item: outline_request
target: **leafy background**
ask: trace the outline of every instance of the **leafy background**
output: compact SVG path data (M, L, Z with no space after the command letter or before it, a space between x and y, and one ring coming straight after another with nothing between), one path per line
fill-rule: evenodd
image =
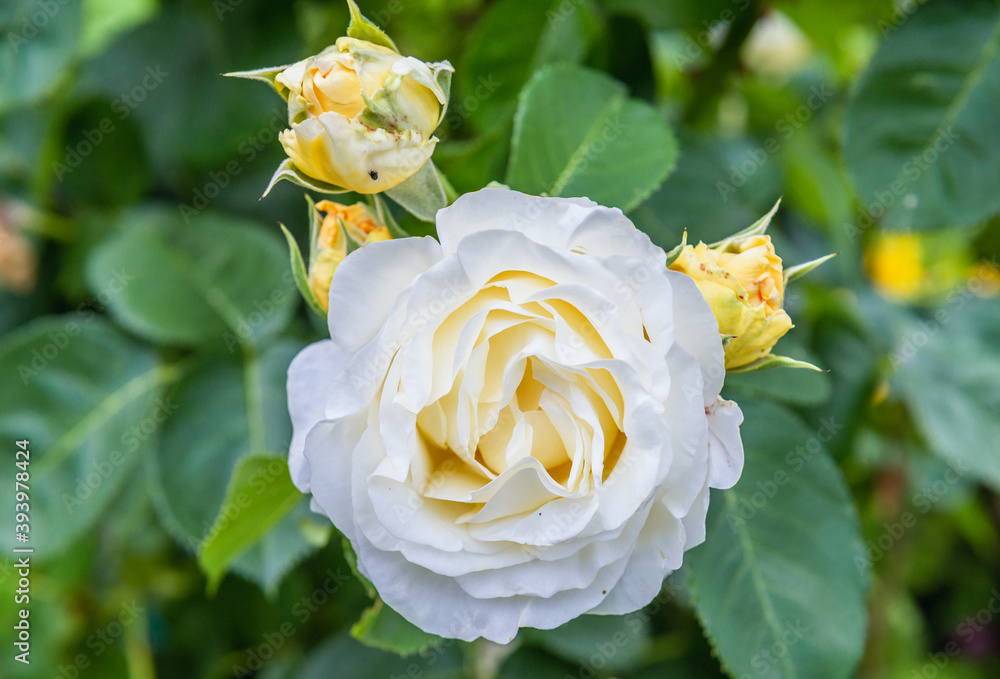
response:
M294 61L323 48L343 32L349 15L340 1L12 0L0 8L0 333L1 544L0 673L5 677L453 677L498 675L506 678L623 677L1000 677L1000 279L995 258L1000 240L1000 6L992 0L840 0L371 0L362 9L409 54L456 64L452 103L434 160L460 192L500 180L525 191L588 196L626 211L655 241L669 249L682 235L710 241L743 227L784 196L772 234L787 263L838 251L839 257L793 287L786 302L797 327L778 349L829 368L825 374L783 370L730 377L726 392L744 404L747 468L735 490L713 495L706 544L695 549L648 608L624 617L584 617L551 632L524 631L510 654L427 637L372 600L343 553L341 540L292 488L281 460L291 435L284 402L285 370L295 351L324 332L295 294L279 220L302 241L308 231L301 189L285 183L257 202L282 154L275 135L285 125L281 101L264 88L219 77L221 72ZM32 446L32 665L13 662L13 442L26 437ZM401 224L415 234L428 226L408 217Z

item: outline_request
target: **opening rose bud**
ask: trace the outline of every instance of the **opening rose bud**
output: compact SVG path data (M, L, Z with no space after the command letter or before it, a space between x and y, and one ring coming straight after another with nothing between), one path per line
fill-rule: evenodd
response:
M776 342L793 327L791 320L782 307L784 295L782 260L776 253L769 235L755 234L725 241L717 247L710 247L703 243L693 246L685 246L671 267L692 277L709 304L718 322L720 334L731 336L725 348L725 362L727 370L745 366L769 354Z
M308 176L331 185L361 193L377 193L397 185L413 174L431 157L437 139L432 136L443 116L448 96L442 73L450 74L452 67L447 62L428 64L411 57L404 57L392 49L359 39L343 37L320 54L287 67L275 76L276 84L286 89L291 129L281 132L280 141L295 167Z
M314 218L319 227L315 229L315 241L312 245L308 274L309 287L325 312L329 307L329 292L333 274L348 252L349 239L355 246L363 246L373 242L388 240L391 236L387 227L379 225L376 218L365 204L358 204L347 206L327 200L316 203Z
M288 158L276 171L265 194L279 179L288 179L307 188L328 193L356 192L369 195L391 189L416 173L430 158L438 139L432 135L446 114L453 68L449 62L426 63L400 54L392 40L361 14L354 0L347 0L353 18L346 34L319 54L290 65L226 74L269 83L287 102L290 128L278 136Z

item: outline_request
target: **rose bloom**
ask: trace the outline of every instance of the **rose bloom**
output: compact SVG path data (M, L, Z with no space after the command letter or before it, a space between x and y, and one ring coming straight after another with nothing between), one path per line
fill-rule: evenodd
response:
M719 397L724 375L722 343L712 311L690 277L666 269L665 254L619 212L583 199L537 198L498 188L465 195L437 215L439 242L429 237L380 241L351 253L335 271L329 293L331 338L305 348L289 368L289 405L294 427L289 463L295 485L313 496L312 509L328 516L353 545L360 568L387 604L420 628L445 637L510 642L520 627L553 628L584 613L622 614L643 607L659 592L664 576L681 566L684 551L704 541L709 488L730 488L742 473L741 410Z

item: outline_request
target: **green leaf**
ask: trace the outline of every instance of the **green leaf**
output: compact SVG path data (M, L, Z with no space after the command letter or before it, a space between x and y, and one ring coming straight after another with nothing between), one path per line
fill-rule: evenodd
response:
M230 352L242 344L254 344L285 329L296 307L293 283L280 238L255 224L230 217L198 215L185 224L179 215L169 210L147 209L127 214L120 222L120 232L95 250L86 263L86 278L93 295L107 305L112 316L128 329L145 338L165 344L190 345L224 345Z
M404 657L420 653L442 642L442 638L423 631L408 621L384 603L381 599L377 599L372 606L364 611L361 617L351 628L351 635L366 645L378 649L395 653Z
M650 646L650 631L647 618L640 616L621 616L583 615L552 630L523 629L521 635L526 642L543 648L551 653L580 667L591 667L595 649L599 652L606 668L612 671L629 669L637 665ZM614 653L601 653L601 648L614 649Z
M141 458L154 448L160 424L175 405L161 398L164 385L177 376L176 369L160 364L154 351L127 337L89 311L38 319L4 336L0 348L0 371L6 378L0 382L0 434L11 449L9 457L0 468L0 482L10 495L12 511L15 476L13 441L28 439L31 506L29 544L40 558L57 554L93 527ZM4 511L2 544L7 548L14 546L14 512Z
M842 425L828 420L813 431L788 410L776 405L750 402L742 404L745 417L741 430L747 462L740 480L732 490L713 491L708 516L706 541L685 557L691 569L690 587L695 608L719 657L731 676L826 679L850 677L861 655L865 640L868 567L855 509L841 474L820 445Z
M428 160L416 173L401 183L385 191L389 197L420 220L430 222L434 221L438 210L448 206L448 198L440 176L432 160Z
M357 557L349 540L345 536L342 539L342 547L345 559L353 575L362 585L367 595L374 600L378 596L374 587L366 577L358 570Z
M1000 173L1000 127L995 122L1000 103L1000 6L990 0L927 3L899 26L885 24L892 29L860 81L846 112L844 156L861 198L873 218L881 216L885 227L900 229L923 229L976 223L1000 211L1000 198L995 179Z
M300 293L311 309L321 316L325 318L326 314L309 285L308 274L300 249L294 237L282 223L280 226L288 244L290 256L291 269L294 281Z
M251 454L286 450L291 434L285 387L288 365L302 344L285 340L260 353L249 349L238 359L221 360L217 357L206 358L176 385L170 396L176 404L176 413L165 423L156 452L145 457L147 478L154 505L163 524L181 545L196 553L212 535L212 529L226 497L231 478L241 459ZM261 539L231 564L235 572L257 583L267 591L273 592L288 569L315 548L300 531L298 524L310 516L305 498Z
M490 6L468 37L466 50L456 70L456 96L447 120L453 130L458 130L469 119L480 132L487 133L509 124L518 94L534 72L548 64L560 62L576 63L583 60L597 35L600 25L596 11L589 0L580 0L571 4L561 0L501 0Z
M198 555L199 565L208 577L208 590L214 593L225 572L233 561L257 542L292 511L302 501L303 495L294 485L290 477L287 462L284 458L268 455L254 454L240 459L233 474L220 511Z
M81 40L82 53L89 56L99 53L119 35L131 29L152 17L158 10L158 0L83 0L83 20Z
M362 15L358 6L354 0L347 0L351 16L351 20L347 30L347 35L352 38L363 40L391 49L398 52L396 45L389 36L368 19Z
M66 71L70 66L79 48L81 27L81 2L58 3L45 9L35 0L15 0L0 9L0 31L3 47L0 51L0 114L39 100L49 95L59 86Z
M660 185L673 168L677 153L673 135L660 113L647 103L627 97L625 85L605 75L576 66L561 64L547 67L535 75L522 90L516 115L510 162L505 182L515 189L536 195L585 196L603 205L618 207L627 212L641 203Z
M894 386L909 407L913 421L934 452L964 473L982 480L1000 492L1000 456L996 455L994 442L1000 441L1000 359L995 351L1000 341L1000 313L995 300L971 300L954 296L936 311L932 318L913 322L905 328L888 360L899 372L893 379Z
M333 676L349 678L374 677L378 678L403 677L416 677L420 679L461 679L466 675L462 672L463 658L458 645L454 640L446 640L438 647L429 650L417 658L403 658L398 655L365 646L345 632L340 632L311 652L298 672L294 675L295 679L329 679Z

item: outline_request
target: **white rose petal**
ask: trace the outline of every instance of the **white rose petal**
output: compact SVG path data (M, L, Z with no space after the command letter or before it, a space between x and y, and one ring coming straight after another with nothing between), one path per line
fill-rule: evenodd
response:
M626 613L647 604L659 591L664 577L681 565L684 551L703 541L710 488L732 487L743 468L739 407L718 398L725 372L723 350L713 314L690 278L665 269L665 254L619 212L582 199L538 198L503 189L487 189L464 196L437 215L440 240L411 238L374 243L349 255L335 272L330 289L330 340L308 346L290 367L288 390L294 430L289 462L293 480L353 543L360 569L389 605L422 629L446 637L510 642L522 626L553 628L584 613Z

